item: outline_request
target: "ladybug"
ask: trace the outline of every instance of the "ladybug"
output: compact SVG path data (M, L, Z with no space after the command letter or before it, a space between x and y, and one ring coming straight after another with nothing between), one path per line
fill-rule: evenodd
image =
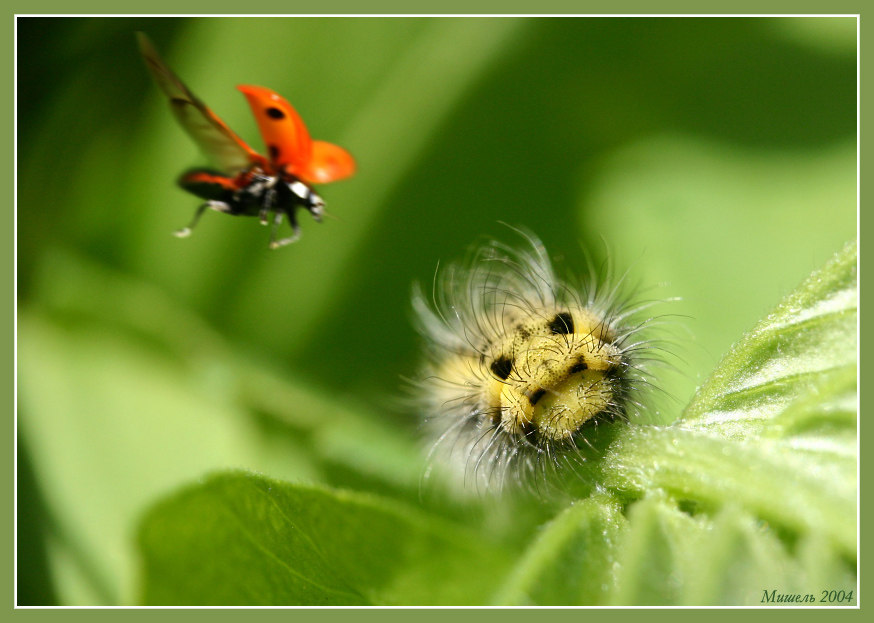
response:
M248 85L238 86L250 105L267 148L267 158L254 151L200 100L196 97L164 62L144 33L137 33L139 48L154 79L170 100L171 108L178 121L216 168L198 168L185 171L178 180L180 187L204 200L189 225L175 232L177 237L187 237L206 209L238 216L258 216L264 226L272 221L270 248L274 249L296 241L301 235L295 212L300 208L306 209L318 223L324 214L324 202L311 185L337 181L353 174L356 167L354 159L345 149L327 142L312 140L301 118L287 100L270 89ZM284 214L294 233L290 237L276 239Z

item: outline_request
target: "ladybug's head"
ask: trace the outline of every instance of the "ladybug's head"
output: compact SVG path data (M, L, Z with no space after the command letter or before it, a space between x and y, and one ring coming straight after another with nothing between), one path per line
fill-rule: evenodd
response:
M288 187L291 192L302 201L303 207L308 210L316 221L320 221L324 213L324 208L325 204L323 200L311 187L299 180L288 183Z

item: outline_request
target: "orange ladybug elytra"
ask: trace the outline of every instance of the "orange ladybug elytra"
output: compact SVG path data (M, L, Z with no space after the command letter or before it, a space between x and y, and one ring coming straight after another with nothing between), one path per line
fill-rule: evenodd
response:
M253 150L185 86L159 55L149 39L142 33L137 33L139 48L154 79L169 99L172 111L184 129L217 168L196 168L183 173L178 182L183 189L205 200L198 208L190 224L175 233L180 237L187 237L207 208L233 215L258 216L263 224L273 223L269 247L275 248L294 242L301 235L296 215L297 208L304 208L319 222L324 212L324 202L310 185L336 181L353 175L356 162L345 149L324 141L312 140L301 118L287 100L270 89L258 86L242 85L237 87L245 96L254 114L268 152L267 158ZM276 237L284 214L294 232L292 236L280 239Z

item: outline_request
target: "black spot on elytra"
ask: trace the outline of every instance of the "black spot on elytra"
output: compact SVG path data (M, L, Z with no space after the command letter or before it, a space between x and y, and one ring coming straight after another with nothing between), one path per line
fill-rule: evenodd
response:
M546 389L540 388L530 394L528 398L531 405L533 406L537 404L542 397L546 394Z
M524 326L524 325L520 324L516 326L516 332L523 340L527 340L531 335L531 331Z
M275 161L279 157L280 153L280 149L275 145L270 144L268 147L269 154L271 159Z
M271 119L280 120L285 118L285 113L279 109L275 107L270 107L265 110L266 113Z
M548 326L549 330L554 334L561 334L565 335L574 333L574 325L572 315L568 312L560 312L550 322Z
M512 371L513 361L504 356L501 356L491 363L490 369L496 376L502 380L506 380L510 375Z

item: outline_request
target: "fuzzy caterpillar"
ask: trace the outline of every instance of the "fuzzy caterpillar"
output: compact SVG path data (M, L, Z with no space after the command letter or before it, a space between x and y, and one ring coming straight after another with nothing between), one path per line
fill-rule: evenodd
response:
M525 240L518 249L493 240L476 250L467 262L437 272L430 301L417 286L414 291L413 304L419 331L426 342L426 361L413 389L433 446L428 460L462 467L465 483L478 489L499 490L508 485L520 485L540 491L550 488L557 473L572 472L586 461L587 433L600 424L627 420L641 410L641 391L650 384L648 366L657 348L640 334L651 318L637 318L646 305L631 305L620 284L598 283L593 274L585 285L576 286L558 278L542 243L530 233L520 232Z

